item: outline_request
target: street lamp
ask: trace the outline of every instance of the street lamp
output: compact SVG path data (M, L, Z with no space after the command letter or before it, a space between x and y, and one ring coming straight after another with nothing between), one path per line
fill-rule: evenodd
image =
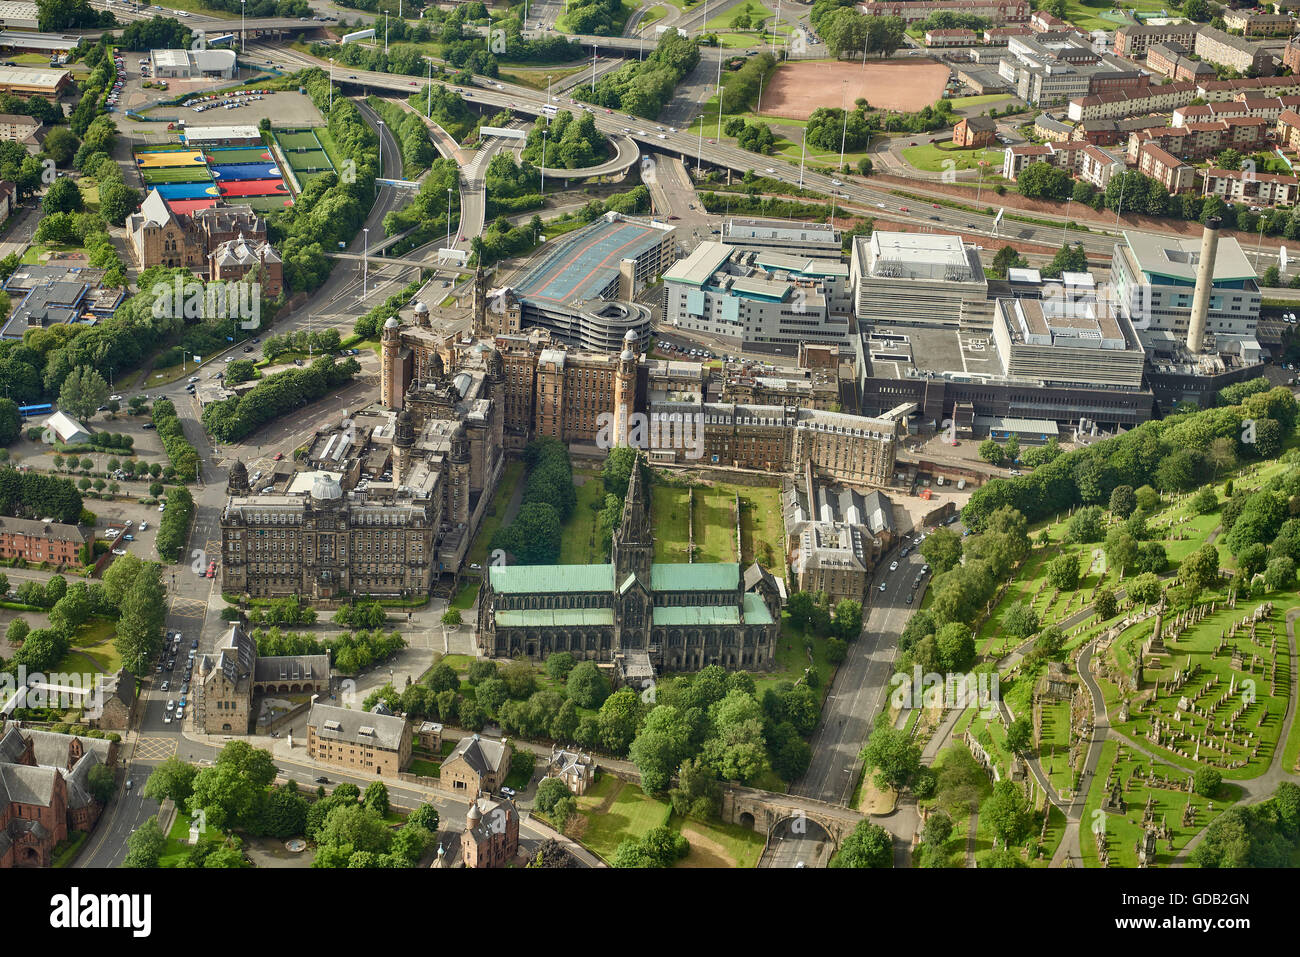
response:
M447 205L447 247L450 251L450 228L451 206L451 200L452 188L448 186L447 191L448 196Z
M367 295L368 269L368 237L369 227L363 227L363 291L362 300L364 301Z
M240 0L241 4L241 38L240 48L241 56L245 51L245 6L246 0Z
M330 67L330 77L329 82L330 86L329 93L329 110L332 114L332 99L333 85L332 70L334 59L330 57L329 61Z
M540 186L540 194L544 197L544 180L546 164L546 146L548 131L548 125L543 128L543 145L542 164L540 168L541 179Z
M847 85L847 81L844 81L842 88L842 100L843 126L840 165L841 173L844 166L844 162L847 128L847 109L846 105Z
M383 154L383 138L385 123L380 119L376 121L379 128L379 173L382 178L384 173Z
M551 89L552 79L553 75L547 75L548 84L547 95L547 100L549 106L552 99L551 93Z
M596 71L597 49L597 44L593 43L593 58L592 87L592 92L594 92L596 81Z

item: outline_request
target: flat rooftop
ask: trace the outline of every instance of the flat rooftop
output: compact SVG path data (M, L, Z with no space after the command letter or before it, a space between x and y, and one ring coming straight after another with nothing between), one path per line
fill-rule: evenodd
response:
M674 263L664 274L664 280L701 287L707 283L729 258L735 248L720 242L710 241L702 243L687 257Z
M795 240L812 244L826 244L838 246L840 242L838 231L831 224L795 222L749 218L732 218L725 221L721 235L731 240L756 239L782 239Z
M663 224L645 224L623 219L602 218L578 233L559 249L549 253L513 287L521 298L564 304L593 299L618 275L621 261L630 258L637 258L659 245L674 228Z
M1124 231L1124 238L1139 268L1150 276L1168 278L1194 284L1200 259L1201 238L1187 239ZM1211 281L1217 283L1257 279L1256 273L1237 240L1220 235Z
M959 235L875 231L867 242L870 276L882 278L921 279L953 281L976 281L984 278L973 250L967 249Z
M869 375L878 378L911 379L915 374L928 375L952 373L972 377L1000 377L1004 373L991 336L948 329L910 327L903 331L880 329L863 335L863 352L870 366Z

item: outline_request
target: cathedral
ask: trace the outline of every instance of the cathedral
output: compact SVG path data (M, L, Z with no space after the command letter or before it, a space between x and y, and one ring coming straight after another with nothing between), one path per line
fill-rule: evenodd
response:
M638 467L632 471L620 526L614 531L609 564L491 567L479 601L479 654L489 657L510 658L520 654L539 662L554 652L568 651L577 659L625 666L646 658L655 671L695 670L715 664L731 670L771 670L780 633L780 597L773 577L755 565L743 573L739 563L655 563L647 490Z

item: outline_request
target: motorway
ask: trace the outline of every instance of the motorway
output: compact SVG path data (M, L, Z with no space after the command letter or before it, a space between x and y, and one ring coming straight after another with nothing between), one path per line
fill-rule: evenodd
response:
M1038 244L1053 251L1065 240L1080 243L1089 254L1098 258L1110 256L1119 232L1092 227L1087 231L1068 229L1069 217L1042 213L1035 218L1052 221L1051 225L1030 224L1007 219L995 224L996 216L957 210L926 199L949 199L920 185L908 190L924 200L901 199L886 188L875 188L857 174L842 179L806 169L779 157L763 157L704 135L669 128L686 122L699 114L699 103L716 88L708 82L709 65L716 71L718 50L704 48L699 66L684 82L681 95L670 104L660 122L594 107L595 126L606 135L617 136L626 127L644 152L662 152L741 173L752 169L781 181L815 190L882 220L907 223L937 231L959 231L969 236ZM544 115L545 93L501 81L475 77L471 100L493 110L505 108L535 116ZM335 77L336 85L410 93L410 78L358 70L345 78ZM328 68L328 62L305 54L294 54L294 62ZM1164 235L1147 231L1121 227L1121 231ZM1261 258L1267 262L1272 252L1264 249ZM570 98L570 106L580 105Z

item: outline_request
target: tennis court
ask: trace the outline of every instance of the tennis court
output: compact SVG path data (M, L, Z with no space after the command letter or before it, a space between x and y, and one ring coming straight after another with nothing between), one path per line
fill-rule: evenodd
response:
M206 169L201 167L168 167L164 168L143 170L142 175L143 180L146 185L155 185L167 183L208 182L210 178Z
M136 153L136 160L141 169L149 169L201 165L205 163L202 153L197 150L186 150L184 151L172 151L145 153Z
M274 178L278 179L281 175L278 166L274 164L257 163L229 165L217 165L209 167L214 179L225 182Z
M205 151L205 157L208 163L213 165L236 164L251 162L271 161L272 157L269 150L263 148L234 147L230 148L213 148Z

